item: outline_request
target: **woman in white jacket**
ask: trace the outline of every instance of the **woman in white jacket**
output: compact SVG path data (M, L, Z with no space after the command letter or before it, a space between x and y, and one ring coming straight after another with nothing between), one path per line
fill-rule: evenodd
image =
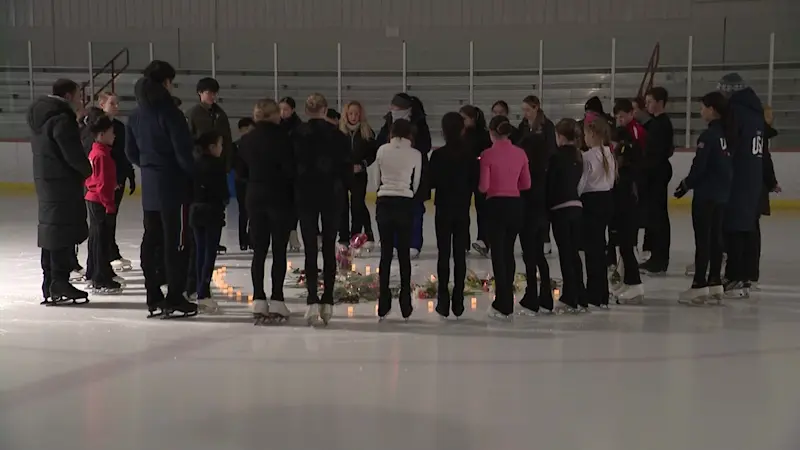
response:
M392 124L390 141L378 149L376 159L379 184L376 205L376 220L381 240L380 272L379 276L380 290L378 305L378 315L382 322L391 309L392 301L389 285L393 249L396 245L400 271L401 285L399 300L402 317L407 320L412 312L410 248L414 202L413 198L420 185L422 166L422 154L411 145L412 127L409 121L401 119Z

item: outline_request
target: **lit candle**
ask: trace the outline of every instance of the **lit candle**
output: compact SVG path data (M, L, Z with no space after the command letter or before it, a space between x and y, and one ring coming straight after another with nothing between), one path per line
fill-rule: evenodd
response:
M472 297L471 300L471 307L473 310L477 308L477 299L474 297Z
M351 266L351 271L354 272L356 271L356 265L354 262Z
M292 270L292 263L291 261L287 261L287 270Z
M379 274L380 272L380 268L378 267L376 267L376 274Z
M376 303L375 308L375 314L377 317L378 313L378 306Z
M428 304L428 312L430 313L434 311L434 303L433 301L429 301Z
M365 268L365 275L370 275L371 273L371 267L368 265L366 265Z
M254 298L255 297L251 294L252 295L248 295L248 303L253 302Z
M242 294L242 292L241 291L237 291L236 294L237 301L241 300Z
M559 300L560 298L561 293L559 288L555 288L554 290L553 288L553 296L555 300Z
M350 318L354 317L354 307L352 306L348 306L347 312L347 316Z

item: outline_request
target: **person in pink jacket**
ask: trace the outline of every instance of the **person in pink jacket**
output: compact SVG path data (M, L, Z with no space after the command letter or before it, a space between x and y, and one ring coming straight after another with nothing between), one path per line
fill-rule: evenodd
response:
M509 320L514 311L513 285L515 273L514 247L523 219L523 205L519 192L532 188L527 156L522 149L513 145L509 138L514 128L505 116L496 116L491 121L489 127L493 146L482 152L480 160L480 169L479 190L487 196L486 210L490 219L489 234L492 264L495 282L495 299L488 311L489 318Z

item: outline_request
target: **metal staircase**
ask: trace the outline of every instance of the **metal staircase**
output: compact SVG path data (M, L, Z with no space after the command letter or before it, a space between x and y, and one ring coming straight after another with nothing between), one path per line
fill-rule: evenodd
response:
M108 89L113 93L116 93L116 80L127 69L130 64L130 53L127 47L121 50L114 56L102 67L93 73L91 80L81 84L81 95L84 108L90 104L94 103L98 95ZM103 84L98 87L98 78L105 76L108 75L108 80Z

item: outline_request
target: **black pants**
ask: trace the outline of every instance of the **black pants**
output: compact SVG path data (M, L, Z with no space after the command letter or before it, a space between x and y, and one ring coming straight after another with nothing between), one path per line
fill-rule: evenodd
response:
M219 244L222 230L221 224L214 225L195 225L193 228L193 233L195 248L195 268L197 276L197 280L195 289L197 294L198 299L204 299L210 297L210 287L217 254L217 248Z
M694 199L692 203L692 221L695 243L695 254L694 258L695 272L692 288L721 285L722 243L722 231L724 204L714 202Z
M400 271L401 285L399 300L402 316L409 317L412 311L411 286L410 282L411 274L410 251L413 222L413 215L416 202L412 198L398 197L379 197L376 203L376 220L381 239L381 247L379 283L380 287L378 310L378 315L382 317L386 315L391 308L392 297L389 285L393 247L396 248Z
M671 227L668 209L668 185L672 177L672 165L668 163L651 174L647 189L647 194L646 198L648 215L648 227L645 236L650 238L651 259L649 265L653 268L664 270L668 269L671 238Z
M187 284L188 254L187 242L186 238L189 234L187 218L183 207L165 209L161 211L145 211L143 220L144 232L141 248L141 263L144 276L148 306L158 306L164 298L159 287L165 282L168 286L167 300L178 302Z
M486 202L487 200L485 194L481 192L475 186L474 193L474 203L477 221L477 240L481 241L489 248L490 245L488 233L489 226L487 222L489 218L486 212Z
M187 227L182 232L182 240L185 251L185 256L187 263L185 273L186 283L183 291L189 295L196 294L197 282L199 274L197 268L197 249L193 233L189 224L189 217L188 213L190 209L189 204L182 209L182 223Z
M251 268L251 275L254 291L254 299L261 299L266 300L266 292L264 287L265 265L270 246L272 244L272 255L271 280L272 284L270 300L284 301L283 286L287 269L287 249L290 232L294 224L294 218L287 213L273 210L254 212L250 218L250 236L254 251Z
M104 205L86 200L86 202L89 218L89 227L87 269L87 279L90 279L95 286L104 286L113 279L115 275L111 267L109 257L110 239L108 221Z
M752 267L751 273L749 277L749 281L758 282L760 278L760 268L761 246L762 242L761 242L760 219L760 215L759 218L756 222L755 235L756 233L753 244L755 247L754 252L757 257L756 262Z
M489 241L491 245L491 258L495 281L495 299L492 305L494 309L502 314L511 315L514 311L514 280L516 267L514 255L514 248L517 237L521 229L524 215L523 204L521 198L499 197L487 199L485 211L489 216Z
M116 239L117 219L119 208L125 192L124 187L116 190L114 199L117 213L111 214L107 214L106 221L108 232L109 245L108 254L111 262L122 258Z
M74 269L74 261L75 249L72 245L64 248L51 250L42 248L40 261L43 274L42 290L44 299L50 298L50 288L55 282L64 285L69 283L70 272Z
M333 304L333 293L336 271L336 239L337 229L341 219L341 209L337 203L325 205L311 203L302 206L299 210L299 217L305 256L305 263L306 283L308 292L307 304L321 303L326 304ZM318 253L317 234L320 229L319 225L320 219L322 224L321 229L322 240L323 274L324 289L322 297L318 297L318 266L317 261Z
M635 251L637 244L639 228L639 224L636 198L630 197L616 196L614 206L612 224L609 231L609 242L607 248L607 259L606 264L618 264L616 252L618 247L624 274L623 283L629 286L641 285L641 278L638 267Z
M451 305L451 299L449 291L450 273L450 259L452 253L453 265L453 275L452 310L457 317L464 313L464 294L466 274L466 251L469 244L469 229L470 225L469 210L458 212L449 212L437 206L435 220L435 229L438 249L437 276L439 281L436 311L443 316L449 316Z
M582 195L583 212L582 221L583 249L585 253L586 267L586 292L587 302L596 306L607 305L609 300L609 290L605 260L606 240L606 231L613 215L613 195L611 191L592 192Z
M355 174L348 184L347 189L344 193L344 203L342 211L342 217L339 232L339 239L341 243L349 242L351 237L362 232L366 234L368 241L374 241L374 235L371 222L370 214L365 200L368 183L368 178L366 172L359 174Z
M752 278L758 273L759 247L759 233L755 227L752 231L727 231L725 241L727 248L726 278L730 281L748 282L753 281Z
M560 300L564 304L574 308L587 305L584 289L582 263L579 253L579 248L581 239L582 207L572 206L551 211L551 218L555 242L557 246L563 282Z
M527 284L524 296L520 302L520 305L533 311L539 311L540 307L549 310L553 310L553 302L549 266L544 253L545 236L549 237L549 231L550 225L543 216L544 212L533 210L526 209L520 236L520 240L526 271ZM539 274L540 286L537 282L537 268Z
M240 248L248 248L251 244L249 234L249 218L246 204L247 182L235 181L235 189L238 207L238 239Z

